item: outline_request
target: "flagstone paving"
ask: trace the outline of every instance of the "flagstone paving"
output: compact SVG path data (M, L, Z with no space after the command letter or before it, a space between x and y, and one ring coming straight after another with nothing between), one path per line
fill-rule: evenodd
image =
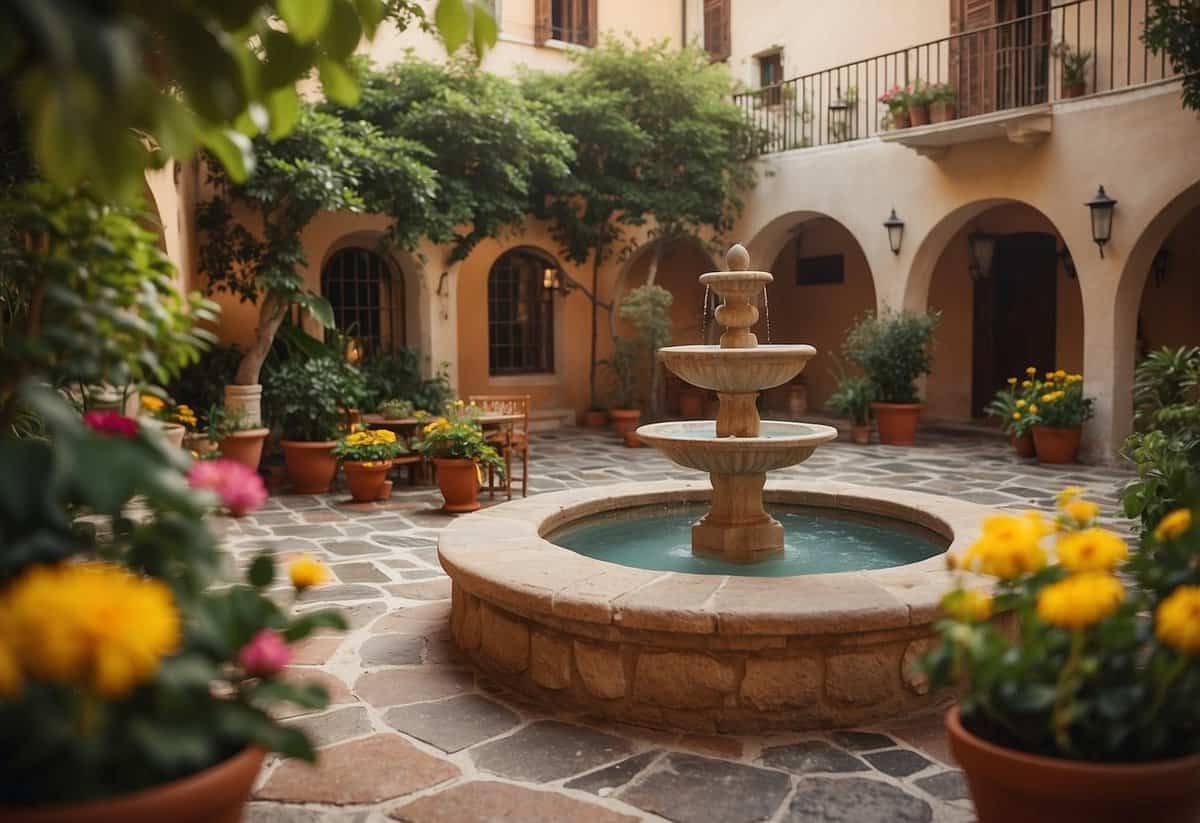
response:
M322 748L319 767L273 760L265 770L246 818L249 823L335 823L532 821L672 821L676 823L958 823L974 819L964 781L947 754L938 711L852 731L720 737L672 734L546 712L469 669L457 656L449 634L449 582L436 563L436 539L451 517L440 513L437 489L398 484L390 502L353 505L345 495L273 497L256 516L221 521L231 558L240 564L267 547L282 558L308 551L329 565L335 580L304 595L298 609L341 607L352 624L347 634L316 636L299 645L291 669L295 676L325 684L334 697L328 710L289 719L306 727ZM782 474L933 492L1003 509L1052 509L1055 492L1065 485L1080 485L1111 515L1128 474L1114 469L1080 466L1053 468L1017 460L999 439L948 436L906 448L829 443L804 464ZM696 477L647 449L627 450L605 433L568 428L533 437L530 494L611 483Z

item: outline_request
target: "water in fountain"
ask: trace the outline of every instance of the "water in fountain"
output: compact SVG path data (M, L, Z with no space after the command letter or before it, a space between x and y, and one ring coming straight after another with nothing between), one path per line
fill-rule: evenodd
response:
M710 296L710 287L706 286L704 292L702 311L702 319L700 340L702 344L708 344L708 338L709 304Z
M768 294L765 286L764 286L761 294L763 309L767 342L768 346L771 342L771 329Z

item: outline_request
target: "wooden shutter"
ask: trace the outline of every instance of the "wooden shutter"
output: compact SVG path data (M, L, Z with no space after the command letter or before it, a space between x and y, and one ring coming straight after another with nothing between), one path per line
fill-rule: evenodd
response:
M961 35L952 38L949 51L949 71L951 79L958 91L959 116L971 116L996 110L996 33L991 27L997 23L997 0L950 0L950 35Z
M552 36L552 0L535 0L535 30L534 35L535 45L540 46L544 45Z
M594 47L598 44L598 8L599 0L582 0L586 8L586 31L583 39L586 45Z
M703 21L704 29L704 46L714 61L722 61L728 59L731 53L731 0L705 0Z

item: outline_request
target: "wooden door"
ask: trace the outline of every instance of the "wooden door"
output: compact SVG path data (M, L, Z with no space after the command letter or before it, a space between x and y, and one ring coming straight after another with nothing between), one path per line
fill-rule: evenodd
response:
M949 76L958 93L958 111L960 118L994 111L996 106L996 32L993 27L998 21L997 0L950 0L950 34L962 37L951 37L949 52Z
M997 240L991 277L974 282L974 331L972 397L972 415L979 416L996 391L1011 376L1023 377L1025 368L1032 365L1042 372L1055 368L1057 313L1057 240L1053 235L1032 232L999 236Z
M997 108L1004 109L1033 105L1047 101L1050 48L1050 25L1049 0L1000 0L998 20L1000 24L996 31L996 86Z

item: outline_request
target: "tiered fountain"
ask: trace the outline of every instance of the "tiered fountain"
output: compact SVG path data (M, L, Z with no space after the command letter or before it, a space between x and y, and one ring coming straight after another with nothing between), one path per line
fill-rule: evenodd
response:
M837 430L827 426L760 420L757 404L760 391L784 384L800 373L817 351L810 345L760 345L751 329L760 317L754 302L774 277L767 271L749 271L749 253L738 243L726 254L727 271L703 274L699 281L723 299L713 318L725 329L718 346L704 345L679 346L660 349L657 357L670 370L691 385L718 393L719 409L715 423L668 422L643 426L636 430L641 439L681 465L709 473L713 491L710 511L692 528L692 547L694 554L712 556L736 563L753 563L784 552L784 527L766 512L762 503L766 472L802 463L818 446L837 438Z
M714 317L725 329L719 345L678 346L659 350L662 363L685 381L720 394L717 421L666 422L641 427L638 435L680 465L708 473L710 482L686 480L637 481L537 495L458 519L439 537L439 560L453 581L451 631L460 650L493 679L546 704L643 725L710 732L814 728L869 722L928 705L932 695L914 662L928 645L948 579L943 552L963 549L977 537L982 507L920 493L778 474L764 489L768 472L801 463L837 433L827 426L760 420L756 404L759 391L785 383L801 372L816 350L806 345L759 345L751 329L759 318L754 303L773 277L750 269L747 251L736 245L727 256L729 271L706 274L700 280L723 299Z

